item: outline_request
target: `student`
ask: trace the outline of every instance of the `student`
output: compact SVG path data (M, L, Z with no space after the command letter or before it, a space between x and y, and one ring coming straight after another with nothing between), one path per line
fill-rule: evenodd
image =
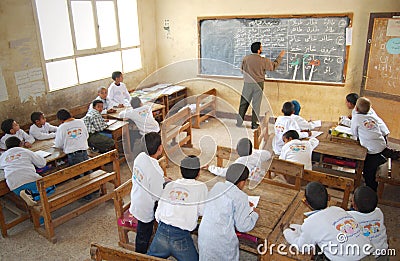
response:
M41 179L40 175L36 173L35 166L42 169L46 164L46 160L42 157L27 149L20 147L21 141L17 136L10 136L5 142L7 149L7 151L2 154L0 158L0 168L4 169L6 183L10 191L18 195L26 202L28 206L33 206L37 204L37 200L39 200L39 193L36 184L36 180ZM54 191L54 185L46 192L51 195Z
M247 138L241 138L237 144L236 149L239 156L238 160L237 158L234 163L239 163L245 165L249 169L251 178L255 173L255 172L260 170L262 163L270 159L272 154L266 150L253 150L253 146L251 141ZM225 177L226 175L227 168L218 167L214 165L206 166L210 172L215 175Z
M17 122L12 119L7 119L2 122L1 127L2 131L6 134L0 139L0 149L6 150L6 146L5 142L8 138L13 136L17 137L22 141L23 147L30 148L31 148L33 143L35 142L35 138L30 135L29 135L24 131L22 130Z
M311 138L308 140L299 140L299 135L297 131L293 130L289 130L283 134L283 140L285 144L282 148L281 155L280 153L279 159L295 162L299 163L304 165L304 169L312 170L312 160L311 162L312 155L312 151L319 145L319 140L315 138Z
M46 119L43 113L44 112L33 112L31 115L31 120L33 124L30 127L29 134L32 136L37 140L43 140L55 138L55 132L57 131L57 127L50 124L46 122Z
M95 100L99 100L103 101L103 109L101 113L102 114L113 113L117 111L114 109L112 104L110 100L107 96L108 95L108 91L106 87L102 86L100 86L97 90L98 95ZM91 103L89 107L89 110L93 108L93 104Z
M381 210L377 207L378 201L377 193L370 188L366 186L360 186L355 190L353 198L353 207L356 211L347 211L361 226L362 231L365 236L369 237L371 242L377 250L384 251L388 249L387 236L386 232L386 228L384 224L384 216ZM377 252L375 256L377 260L389 260L387 256L383 255L379 256Z
M61 109L56 114L61 123L56 133L55 142L55 147L63 150L68 157L68 161L69 165L74 165L89 159L87 154L88 144L88 132L83 120L73 118L67 109Z
M294 106L292 102L285 102L282 108L282 112L285 116L279 116L276 121L274 126L275 134L272 143L273 150L276 155L280 155L282 147L283 147L284 143L282 137L285 132L289 130L294 130L298 132L300 138L305 138L307 137L312 133L308 132L301 132L301 130L297 123L291 116L294 112Z
M159 198L162 192L164 180L164 174L162 169L159 165L157 158L162 155L163 149L161 142L161 138L160 134L153 132L145 134L143 138L146 149L137 156L134 161L133 166L131 198L131 203L129 211L138 221L135 245L135 251L141 253L146 253L149 245L153 230L155 205Z
M121 81L123 81L123 76L121 72L117 71L116 71L112 73L112 79L115 81L109 86L108 91L108 96L111 102L112 106L115 106L121 108L125 106L129 105L130 95L125 84Z
M354 114L356 113L355 109L356 103L359 97L360 96L356 93L348 93L350 94L346 95L346 99L345 103L347 108L351 110L352 110L351 115L347 116L351 119Z
M129 119L133 121L139 130L139 131L142 136L147 133L152 132L159 132L160 130L159 123L154 119L152 111L152 107L148 105L143 105L139 97L132 97L130 101L132 108L128 108L127 110L120 112L120 117Z
M208 195L208 199L205 205L204 213L199 228L198 235L199 259L204 261L209 260L217 260L221 261L226 260L239 260L239 242L235 230L242 232L247 232L253 229L259 216L258 209L250 207L248 195L242 191L249 176L249 171L247 167L242 164L234 163L228 169L226 175L226 181L215 184Z
M87 130L89 134L88 142L90 146L95 148L101 153L106 152L114 148L114 140L108 136L108 133L101 133L108 127L105 121L101 114L103 110L103 101L99 100L94 100L92 103L93 110L91 108L83 118L83 120L86 126Z
M379 118L369 112L371 104L369 99L360 96L356 103L356 113L351 121L351 126L352 134L359 139L361 145L367 149L367 155L364 162L363 174L366 185L370 187L376 192L378 184L376 181L376 172L378 167L386 161L385 157L388 158L398 159L400 155L400 151L395 151L387 147L387 143L385 137L388 132L383 124L379 124Z
M188 156L182 160L180 165L181 173L183 178L170 182L166 185L156 211L155 216L158 223L157 231L147 254L153 256L164 258L172 256L179 261L190 260L194 261L199 259L198 253L195 247L190 233L197 227L198 217L203 215L204 203L207 198L208 190L207 186L202 182L196 180L199 175L200 167L200 160L195 156Z
M295 100L290 101L293 103L294 107L294 115L299 115L301 108L301 107L300 103L296 100Z
M293 100L292 102L294 107L294 112L291 116L296 122L301 130L304 131L308 131L312 129L313 129L312 123L307 121L303 117L299 116L299 113L301 108L300 104L297 100Z
M324 258L325 256L329 260L341 261L348 260L373 260L363 249L367 250L370 245L369 239L363 235L361 227L353 217L340 207L334 206L328 207L328 194L326 189L321 183L315 182L311 182L306 185L305 193L306 205L315 212L306 218L302 225L290 224L289 228L284 229L283 234L288 243L295 246L301 251L311 251L314 247L305 247L317 245L317 250L322 251L324 256L323 258L314 260L328 260ZM359 252L350 246L358 246ZM334 245L338 247L327 247Z

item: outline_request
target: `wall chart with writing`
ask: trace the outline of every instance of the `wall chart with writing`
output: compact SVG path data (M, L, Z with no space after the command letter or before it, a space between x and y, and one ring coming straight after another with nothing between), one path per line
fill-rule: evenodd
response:
M307 82L343 83L345 79L345 67L347 54L346 41L346 30L349 26L351 21L348 15L329 16L307 17L279 17L257 18L199 18L199 28L200 58L204 58L200 63L200 74L228 76L242 76L239 69L244 56L251 53L250 47L252 42L261 41L263 48L262 55L273 60L277 57L281 50L287 51L283 60L277 71L267 72L266 77L278 80L300 81ZM212 62L208 59L220 60L227 64L222 66L218 63Z

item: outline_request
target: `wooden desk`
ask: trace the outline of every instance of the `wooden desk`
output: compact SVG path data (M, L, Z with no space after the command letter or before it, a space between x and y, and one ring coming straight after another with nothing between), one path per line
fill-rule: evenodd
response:
M110 132L115 143L115 148L116 148L118 152L123 152L123 148L119 148L119 142L122 138L123 134L123 131L128 131L128 125L129 123L125 121L118 121L108 126L105 130L106 132ZM129 143L130 145L129 136L130 135L124 135L128 140L126 141L128 145ZM121 156L120 161L124 161L126 157L122 157Z
M162 122L165 118L166 113L165 110L165 105L154 103L146 103L146 105L150 105L152 108L153 115L155 119L159 122ZM121 120L125 119L119 116L120 112L121 112L127 109L127 107L122 107L124 108L115 108L117 112L113 113L106 114L107 117L110 118Z

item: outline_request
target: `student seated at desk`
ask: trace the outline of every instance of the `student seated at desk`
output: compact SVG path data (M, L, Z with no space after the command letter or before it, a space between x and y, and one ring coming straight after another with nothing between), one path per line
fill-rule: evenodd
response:
M36 205L40 197L36 184L36 180L41 179L40 175L36 173L35 166L42 169L46 164L46 160L42 157L27 149L21 147L21 140L15 136L10 136L5 142L8 150L2 154L0 158L0 168L4 169L5 177L7 185L12 192L19 196L30 206ZM47 194L53 194L55 187L53 186L47 190Z
M294 106L294 111L292 115L291 116L296 122L301 130L305 130L307 131L312 129L313 128L312 123L306 120L302 117L299 115L301 108L300 104L297 100L293 100L292 102Z
M121 81L123 81L123 75L120 71L116 71L112 73L112 79L115 81L109 86L108 91L108 96L111 102L111 105L117 107L121 108L129 105L130 95L125 84Z
M204 203L207 198L208 190L207 186L202 182L195 180L199 176L200 166L200 160L195 156L188 156L182 160L180 165L181 173L183 178L168 183L165 187L158 205L155 215L158 225L157 231L147 253L149 255L164 258L172 256L179 261L190 260L194 261L199 259L198 253L195 247L190 233L197 227L198 217L203 215Z
M103 101L103 109L101 113L102 114L113 113L117 111L113 108L113 107L112 103L108 97L107 98L108 92L107 87L101 86L97 89L98 95L95 100L99 100ZM91 103L88 110L93 109L93 104Z
M160 128L159 123L155 120L153 115L151 105L143 105L139 97L132 97L130 101L131 107L133 107L119 113L120 117L128 119L134 122L137 127L141 136L151 132L159 132Z
M368 237L364 236L361 226L351 215L341 208L334 206L328 207L328 194L326 189L321 183L315 182L311 182L307 184L305 191L305 203L309 208L315 212L306 218L302 225L294 224L290 224L289 228L284 229L283 234L287 241L301 251L310 252L314 249L316 244L318 253L314 260L333 260L337 261L352 260L374 260L374 258L363 251L363 249L368 249L367 246L373 248ZM350 246L359 246L359 252ZM334 245L338 247L328 247Z
M46 122L46 119L43 112L33 112L31 115L31 120L33 124L32 124L28 133L32 136L37 140L43 140L55 138L55 132L57 131L57 127L50 124Z
M208 194L208 199L205 205L204 212L199 228L198 234L199 260L215 260L224 261L239 260L239 242L235 230L239 232L247 232L253 229L259 217L259 210L250 206L247 194L242 191L249 176L249 171L247 167L242 164L234 163L228 169L226 175L226 182L217 182Z
M283 140L285 144L282 148L281 155L280 153L279 159L295 162L299 163L304 165L304 169L312 170L312 151L319 145L319 140L315 138L311 138L308 140L299 140L299 135L297 131L293 130L289 130L283 134Z
M388 249L387 236L386 232L386 228L384 224L384 216L381 210L377 207L378 201L377 193L370 188L366 186L360 186L355 190L353 198L353 205L354 211L347 211L360 224L363 231L363 234L369 238L377 251L379 249L380 253ZM380 255L376 252L375 256L376 260L384 261L385 260L389 260L388 256Z
M29 135L24 131L22 130L17 122L12 119L7 119L2 122L1 127L2 131L6 134L0 139L0 149L6 150L6 146L5 142L9 137L13 137L13 136L17 137L22 141L23 147L30 148L35 141L35 138L30 135Z
M298 132L300 138L305 138L311 135L311 132L308 131L303 133L297 123L291 116L294 112L294 106L292 102L285 102L282 108L282 112L285 116L279 116L276 121L274 126L275 134L272 143L273 150L276 155L280 155L282 147L283 147L284 143L282 137L285 132L289 130L294 130Z
M351 126L352 134L359 139L361 145L367 149L367 155L364 162L363 174L366 185L370 187L376 192L378 185L376 181L376 171L380 165L386 162L386 158L398 159L400 156L400 151L396 151L387 147L387 142L386 137L389 132L385 125L379 124L380 120L378 117L370 113L371 102L366 97L360 97L356 103L356 112L351 121Z
M114 141L111 137L111 134L107 133L102 133L108 126L105 121L101 114L103 110L103 101L99 100L94 100L92 103L92 107L83 118L83 120L86 126L87 130L89 134L88 142L90 146L102 153L106 152L114 148Z
M250 172L251 177L255 172L260 170L262 163L270 159L272 154L266 150L253 150L253 146L251 141L247 138L243 138L239 140L236 148L239 158L233 163L239 163L244 165L248 168ZM227 168L218 167L214 165L205 166L211 173L215 175L224 177L226 176Z

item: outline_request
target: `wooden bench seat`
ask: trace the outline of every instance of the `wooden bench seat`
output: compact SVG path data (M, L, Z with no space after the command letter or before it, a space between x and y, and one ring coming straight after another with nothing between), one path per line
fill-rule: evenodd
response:
M216 90L217 89L214 88L202 93L196 97L196 111L194 116L194 121L193 128L195 128L199 129L200 127L200 123L204 121L210 117L215 117L216 113Z
M90 159L78 164L69 167L56 172L37 180L37 185L40 195L40 200L37 205L30 208L32 215L35 229L49 240L54 243L56 242L54 228L64 223L70 219L85 212L90 209L104 202L113 198L113 192L107 192L106 184L111 183L115 189L120 185L120 174L118 156L118 152L114 150ZM52 218L52 212L68 205L98 190L100 190L100 196L56 218ZM102 168L105 164L113 162L113 172L108 172L95 169ZM45 189L54 185L56 185L56 192L48 197ZM90 170L96 170L90 174L80 177L81 175ZM44 218L44 226L40 226L40 217ZM75 177L79 178L74 180Z

